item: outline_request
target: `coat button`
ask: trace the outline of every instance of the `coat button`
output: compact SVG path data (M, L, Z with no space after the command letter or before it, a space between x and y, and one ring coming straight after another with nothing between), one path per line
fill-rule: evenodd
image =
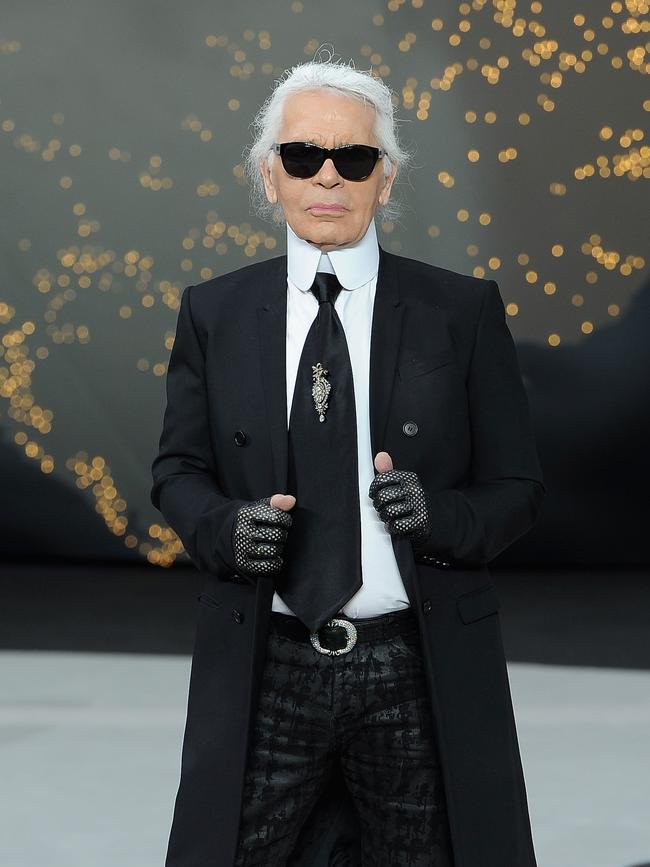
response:
M234 435L234 440L237 446L243 446L248 442L248 437L245 431L241 430L237 430Z
M430 600L426 599L428 600L424 600L422 607L424 613L429 613L431 609L432 606Z
M244 618L243 617L243 613L236 609L232 610L233 619L238 623L242 623Z
M415 422L411 421L406 421L403 425L402 429L405 435L409 436L413 436L417 434L418 430L418 426Z

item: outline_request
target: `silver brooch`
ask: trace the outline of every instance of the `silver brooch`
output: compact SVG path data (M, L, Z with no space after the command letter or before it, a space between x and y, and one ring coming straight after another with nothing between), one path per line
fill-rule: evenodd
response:
M312 391L312 395L314 399L316 412L318 413L320 422L325 422L325 412L328 407L328 398L331 388L331 383L324 377L329 371L319 361L316 365L312 365L312 376L313 380Z

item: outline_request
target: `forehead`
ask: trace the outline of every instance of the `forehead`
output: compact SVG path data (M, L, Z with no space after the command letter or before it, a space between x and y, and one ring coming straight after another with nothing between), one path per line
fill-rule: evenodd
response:
M323 89L291 94L284 103L282 130L283 138L290 136L292 140L310 141L321 145L352 143L374 143L373 127L375 118L375 111L371 104L365 103L355 98Z

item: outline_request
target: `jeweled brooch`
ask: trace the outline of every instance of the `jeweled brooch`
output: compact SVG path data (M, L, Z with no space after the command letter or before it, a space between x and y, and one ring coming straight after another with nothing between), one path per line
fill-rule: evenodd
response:
M328 398L331 388L331 383L325 378L328 371L319 361L316 365L312 365L312 376L313 380L312 391L312 395L314 399L316 412L319 416L319 422L325 422L325 412L328 407Z

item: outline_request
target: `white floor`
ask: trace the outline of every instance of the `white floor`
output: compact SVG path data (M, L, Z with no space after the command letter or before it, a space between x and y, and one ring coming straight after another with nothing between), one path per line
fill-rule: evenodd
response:
M1 652L0 657L0 865L12 867L162 867L178 778L190 663L189 657L25 652ZM650 672L512 664L508 665L539 867L630 867L650 861Z

